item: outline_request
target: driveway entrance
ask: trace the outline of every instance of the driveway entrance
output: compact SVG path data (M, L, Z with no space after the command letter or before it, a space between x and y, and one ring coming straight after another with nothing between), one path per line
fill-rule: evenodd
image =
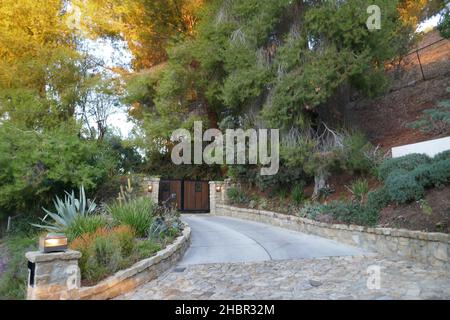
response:
M178 210L184 212L209 212L210 208L209 189L209 181L178 180L162 180L160 183L159 202L165 201L173 195L176 200Z

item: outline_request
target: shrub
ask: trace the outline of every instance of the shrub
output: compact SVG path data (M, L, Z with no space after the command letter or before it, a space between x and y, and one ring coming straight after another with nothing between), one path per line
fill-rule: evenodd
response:
M374 165L372 160L365 154L372 150L372 145L368 142L365 136L361 133L355 133L347 136L344 140L344 149L346 161L345 165L346 169L355 172L362 173L366 173L370 172Z
M121 203L117 202L109 206L108 207L108 211L112 216L116 223L130 226L138 237L145 237L153 221L153 217L156 207L152 200L149 198L144 197L136 199L130 201Z
M396 202L402 204L415 200L418 200L424 196L424 190L423 186L418 183L412 174L403 170L396 170L390 174L386 181L386 186L390 196L391 200Z
M443 160L442 160L435 162L431 165L431 174L430 179L432 183L436 186L444 185L450 181L450 157L449 159Z
M367 198L366 207L370 209L378 210L378 211L384 208L390 203L391 199L388 191L386 187L382 187L376 190L368 192Z
M371 226L376 224L378 220L379 216L379 210L365 206L364 206L359 203L355 202L334 201L324 207L324 211L328 214L332 215L334 219L342 222L348 224L367 225Z
M303 186L299 184L296 184L293 189L292 192L292 198L294 202L296 205L300 205L304 200L304 193Z
M441 19L438 25L438 29L443 37L448 39L449 37L450 39L450 10L447 10Z
M325 206L319 203L315 203L307 202L300 210L300 214L299 212L300 217L302 217L314 220L319 215L324 213L325 207Z
M43 225L34 224L35 227L42 228L49 231L64 232L80 217L86 217L94 213L96 206L95 202L88 199L86 197L85 191L82 185L79 191L79 198L76 198L73 190L72 193L65 192L66 194L63 202L58 196L54 201L56 212L53 213L45 209L46 215L42 220L45 224ZM48 222L48 218L52 219L52 221Z
M392 172L399 169L408 171L412 171L418 166L422 164L427 164L431 163L431 159L427 155L421 154L413 154L397 158L393 158L385 160L380 166L378 170L378 175L381 180L385 181Z
M24 257L26 252L35 250L38 242L37 237L31 236L26 236L23 234L10 236L6 238L5 244L8 252L8 263L6 268L0 278L0 300L21 300L26 298L27 278L28 273L27 266L27 259Z
M448 150L443 152L442 152L436 155L433 159L434 162L437 162L438 161L450 159L450 150Z
M86 233L77 238L70 244L70 248L81 252L82 256L78 263L81 270L82 278L90 282L96 282L117 271L122 268L126 267L135 260L135 249L134 232L129 226L121 226L113 229L101 228L92 233Z
M358 202L363 202L366 195L369 191L369 185L366 179L359 179L351 185L349 189L350 191Z
M104 217L100 215L94 215L90 216L85 216L87 217L81 216L76 218L64 232L67 236L69 241L71 241L85 233L92 233L101 228L105 227L109 224Z
M145 240L143 241L139 241L136 246L137 253L139 257L139 259L143 259L147 258L151 256L158 251L161 250L161 245L150 240Z
M231 205L236 204L244 204L248 202L249 200L245 193L239 188L237 187L232 187L227 190L227 195L229 202Z

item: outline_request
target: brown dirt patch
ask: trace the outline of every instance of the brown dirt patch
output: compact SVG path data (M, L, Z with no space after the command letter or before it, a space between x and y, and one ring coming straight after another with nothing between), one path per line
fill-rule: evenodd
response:
M406 205L396 206L398 205L390 205L381 212L380 224L384 227L399 228L422 231L433 232L450 232L450 186L447 186L441 189L432 189L427 192L425 199L431 208L432 212L422 209L420 202L416 202Z

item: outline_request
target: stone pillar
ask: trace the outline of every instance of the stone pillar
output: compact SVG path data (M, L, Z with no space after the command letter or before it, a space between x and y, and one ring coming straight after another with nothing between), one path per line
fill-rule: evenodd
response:
M225 205L227 202L226 196L227 192L227 189L229 185L229 181L227 180L225 181L211 181L209 182L210 186L210 213L213 214L217 214L217 205Z
M78 261L81 257L81 253L76 251L69 250L66 252L51 253L31 252L27 252L26 257L28 260L29 271L27 295L27 300L63 300L76 298L79 289L81 285L81 274L78 265Z
M158 177L149 177L143 179L143 184L144 192L156 203L160 202L159 201L159 192L160 180L162 180ZM149 192L149 186L153 187L152 188L152 192Z

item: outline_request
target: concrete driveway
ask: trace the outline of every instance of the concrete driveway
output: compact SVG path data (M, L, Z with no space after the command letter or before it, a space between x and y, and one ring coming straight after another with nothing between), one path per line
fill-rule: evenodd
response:
M226 217L220 217L208 215L183 215L182 220L190 225L192 231L191 246L178 266L182 266L211 263L257 262L261 261L297 259L339 256L351 256L369 254L365 250L316 236L301 233L256 222Z

